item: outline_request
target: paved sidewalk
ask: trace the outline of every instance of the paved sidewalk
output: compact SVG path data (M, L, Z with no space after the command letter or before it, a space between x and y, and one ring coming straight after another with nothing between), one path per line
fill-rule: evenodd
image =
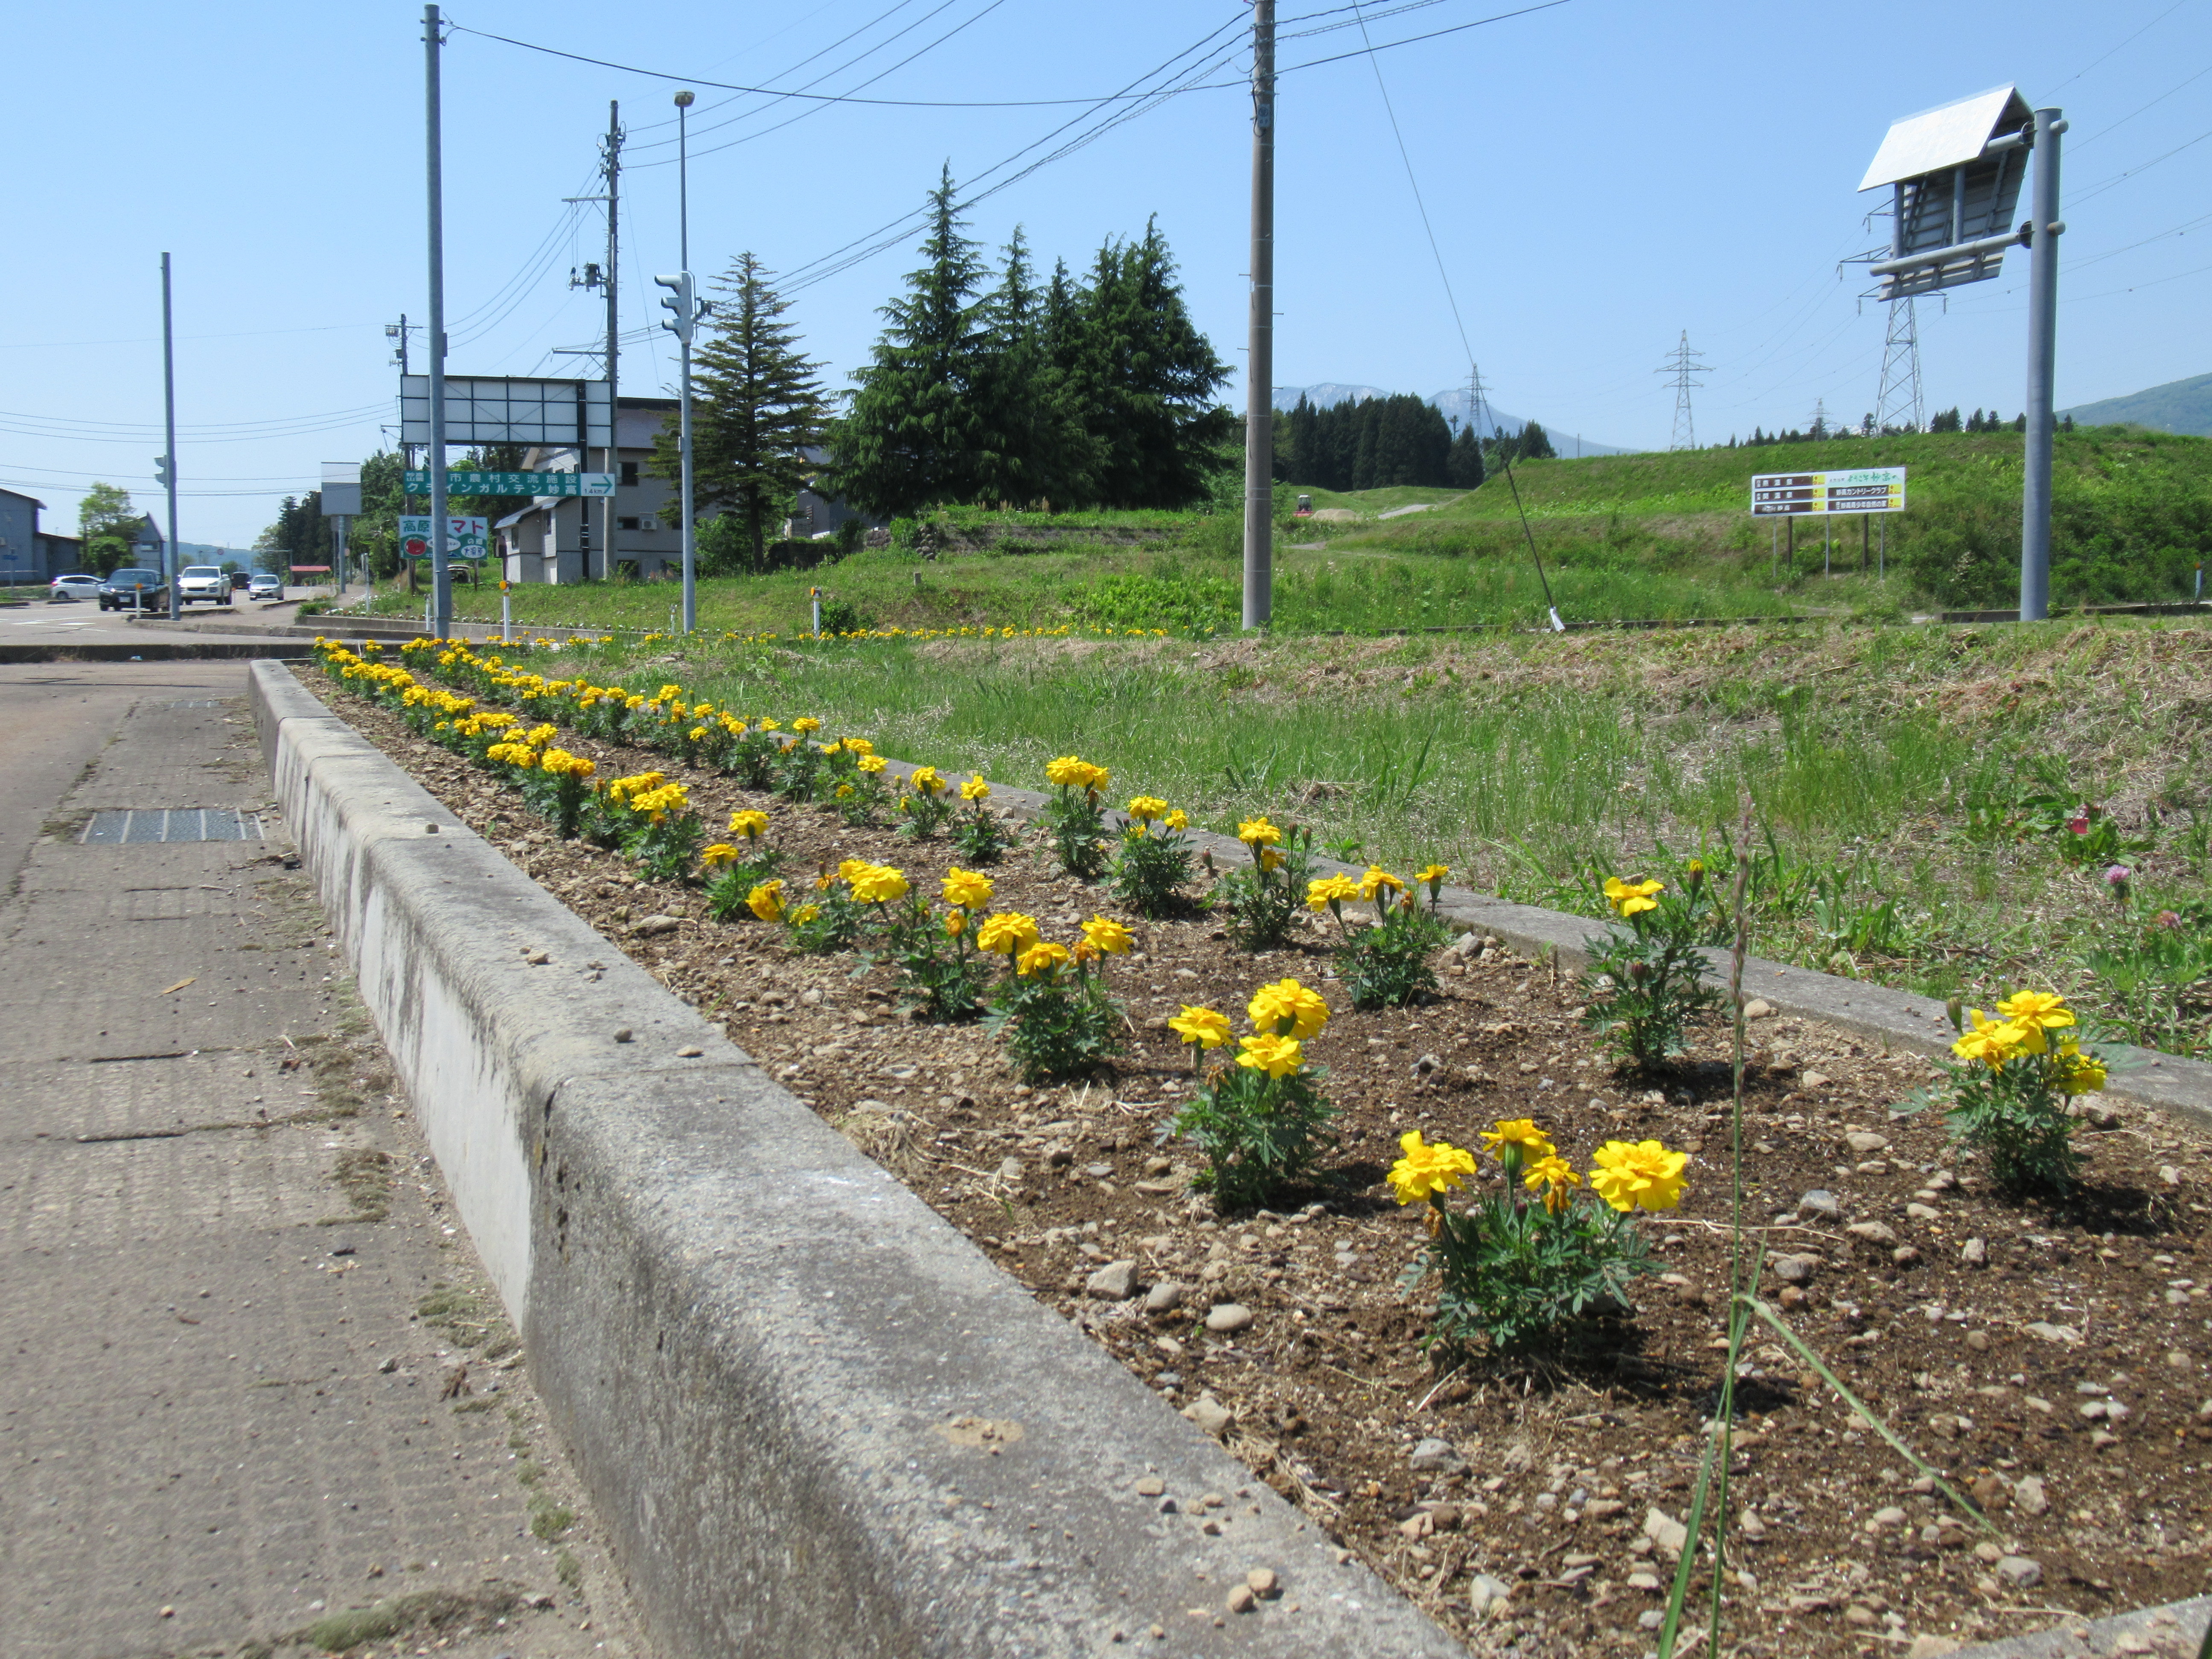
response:
M309 1636L363 1653L559 1659L646 1651L502 1318L393 1084L310 890L291 871L234 662L0 666L0 1650L28 1659L320 1652ZM258 813L266 840L82 844L77 836L95 811L214 806Z

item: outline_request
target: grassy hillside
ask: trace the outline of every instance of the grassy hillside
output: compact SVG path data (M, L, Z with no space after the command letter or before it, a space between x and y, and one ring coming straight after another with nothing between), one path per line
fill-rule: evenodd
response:
M1546 556L1568 569L1640 568L1676 573L1764 570L1771 558L1774 520L1753 521L1746 510L1751 475L1904 465L1909 469L1908 509L1886 526L1893 570L1923 598L1946 605L2003 604L2016 592L2023 437L2003 433L1929 434L1527 463L1513 478ZM2054 455L2053 599L2060 605L2185 598L2195 564L2212 550L2212 440L2097 428L2058 436ZM1418 516L1376 522L1339 540L1344 546L1467 557L1511 557L1522 538L1507 483L1498 477L1474 493ZM1839 519L1834 529L1856 564L1858 526ZM1819 540L1821 526L1809 520L1797 526L1801 580L1807 539Z
M1895 617L1944 605L2007 604L2016 595L2021 438L1995 434L1942 434L1536 462L1515 469L1527 533L1502 476L1474 492L1397 488L1350 494L1280 486L1274 593L1276 631L1285 634L1536 623L1550 599L1570 621L1767 616ZM823 569L703 582L700 619L712 631L794 633L807 626L810 586L854 606L872 626L915 629L981 626L1233 629L1239 621L1241 522L1232 498L1218 511L1076 515L946 510L933 521L940 556L927 562L902 545L860 554ZM2186 598L2194 564L2212 549L2212 441L2106 428L2061 435L2056 455L2053 599L2059 605ZM1887 520L1888 580L1860 572L1858 524L1838 519L1832 572L1824 574L1819 521L1800 521L1794 565L1775 562L1776 520L1752 521L1746 510L1752 474L1893 465L1910 468L1909 510ZM676 599L672 584L518 588L512 603L521 623L667 628ZM461 616L495 620L498 595L463 591ZM421 599L389 594L380 609L419 612ZM1289 517L1297 494L1311 495L1316 517Z

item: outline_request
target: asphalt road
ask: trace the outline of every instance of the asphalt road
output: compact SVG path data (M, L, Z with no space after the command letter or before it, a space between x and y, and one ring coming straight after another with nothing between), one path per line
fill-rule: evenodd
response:
M173 662L0 666L0 1651L29 1659L319 1651L307 1636L373 1638L355 1651L540 1659L643 1653L626 1596L374 1033L312 891L291 869L244 701L242 664ZM131 810L137 826L176 827L148 808L243 811L246 839L106 844L82 838L94 813ZM318 1622L354 1613L343 1632Z

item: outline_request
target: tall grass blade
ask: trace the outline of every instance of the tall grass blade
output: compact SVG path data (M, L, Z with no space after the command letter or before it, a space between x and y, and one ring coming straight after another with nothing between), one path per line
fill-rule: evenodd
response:
M1994 1535L1997 1530L1982 1512L1919 1456L1844 1385L1810 1347L1763 1300L1749 1296L1743 1298L1750 1311L1765 1322L1797 1352L1859 1417L1964 1511L1972 1516L1984 1530Z

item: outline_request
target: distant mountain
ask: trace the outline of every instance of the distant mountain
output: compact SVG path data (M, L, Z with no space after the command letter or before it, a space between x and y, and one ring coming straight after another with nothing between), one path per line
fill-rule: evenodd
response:
M2070 415L2078 424L2110 424L2128 422L2177 434L2212 436L2212 374L2169 383L2130 394L2061 410L2060 415Z
M1285 411L1295 407L1302 394L1317 406L1328 407L1344 402L1393 396L1384 388L1342 383L1322 383L1303 386L1276 386L1273 391L1274 407ZM1553 424L1545 424L1556 452L1565 457L1620 454L1632 451L1577 437ZM1468 419L1470 398L1464 387L1432 393L1425 399L1455 424ZM1527 420L1494 408L1489 410L1489 420L1511 434L1518 434Z

